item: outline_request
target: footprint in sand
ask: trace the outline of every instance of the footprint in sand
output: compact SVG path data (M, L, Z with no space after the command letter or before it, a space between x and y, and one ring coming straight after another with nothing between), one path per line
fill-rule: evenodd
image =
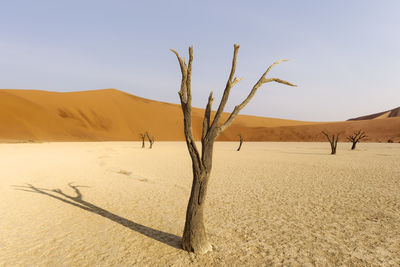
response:
M130 172L122 169L120 170L116 173L122 174L128 176L130 176L135 179L141 182L148 182L150 181L146 178L142 177L138 175L135 175L131 176L132 172Z
M121 169L121 170L117 172L117 173L129 176L131 175L131 172L124 170Z

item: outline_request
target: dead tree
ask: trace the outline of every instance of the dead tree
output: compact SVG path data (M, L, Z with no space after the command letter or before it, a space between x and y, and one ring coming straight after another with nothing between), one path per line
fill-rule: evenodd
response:
M212 250L212 246L207 239L203 218L203 212L208 182L212 168L212 159L214 142L218 135L230 126L241 109L243 109L253 97L259 87L266 83L272 82L276 82L292 86L294 85L286 81L276 78L265 78L272 67L285 60L277 61L270 66L268 68L251 90L249 94L240 104L235 107L230 115L224 122L220 123L222 114L229 97L230 89L241 80L235 77L236 61L239 45L234 44L234 48L233 59L230 74L220 103L212 121L211 120L211 111L213 100L213 92L210 93L204 114L201 141L202 148L200 154L195 142L192 132L192 106L191 79L193 56L193 46L189 47L189 59L188 63L180 57L177 51L170 49L176 56L178 60L182 76L181 85L179 94L184 120L184 132L187 146L192 162L193 178L191 192L187 208L185 225L182 240L182 248L187 251L202 254Z
M150 145L149 149L150 148L151 149L154 142L154 137L153 135L151 139L150 136L148 132L146 132L146 135L149 141Z
M146 147L145 146L145 142L146 134L140 133L139 136L142 141L142 148Z
M240 139L240 143L238 148L237 151L240 151L243 141L243 138L241 134L238 135Z
M337 143L338 143L340 133L336 134L337 135L333 134L331 138L326 132L322 131L322 132L327 138L330 143L331 147L331 153L332 155L336 154Z
M366 137L365 132L362 132L361 129L357 132L354 132L352 135L347 137L347 138L351 143L352 141L352 145L351 150L354 150L356 148L356 144L362 139Z

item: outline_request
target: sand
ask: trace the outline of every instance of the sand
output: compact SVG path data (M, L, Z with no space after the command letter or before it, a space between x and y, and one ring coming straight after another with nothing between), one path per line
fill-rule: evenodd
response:
M23 90L1 89L0 94L0 142L54 141L130 141L139 140L139 134L147 131L159 141L184 141L182 112L180 105L160 102L142 98L114 89L110 89L63 93L35 90ZM362 130L368 135L368 142L385 142L389 139L400 142L400 119L398 109L394 109L386 118L366 120L360 120L340 122L309 122L243 115L239 115L230 127L219 136L218 141L237 141L240 133L246 141L322 141L326 137L321 134L322 130L334 134L341 132L344 140L355 131ZM193 107L193 135L196 140L200 140L204 110ZM223 113L221 123L228 117L229 113ZM216 99L214 105L215 110L219 100Z
M400 266L400 153L400 144L387 144L359 143L356 151L350 151L350 143L339 143L337 155L331 157L328 143L302 143L244 142L241 152L236 152L237 142L219 142L215 144L214 164L208 192L205 219L208 236L215 248L213 252L199 257L179 249L180 236L183 230L185 211L191 185L191 163L184 142L156 142L153 149L141 149L139 142L73 142L65 143L0 144L0 266L208 266L215 265L238 266L300 265L304 266L367 265Z
M148 131L155 136L156 140L173 141L184 140L183 117L180 105L160 102L142 98L114 89L95 90L75 92L54 92L35 90L23 90L1 89L0 94L0 141L7 142L26 141L30 140L39 141L94 141L139 140L139 134ZM250 116L238 116L234 124L244 133L247 128L258 127L276 127L280 126L314 124L313 122L306 122ZM201 134L202 121L204 110L193 108L193 129L195 138L199 139ZM222 136L223 141L232 136L236 139L238 134L236 131L231 133L226 136ZM225 113L222 118L227 118L229 114ZM170 92L175 93L178 99L177 91Z
M400 107L398 107L387 111L371 114L355 118L354 118L348 120L364 120L379 119L386 118L399 117L400 115Z

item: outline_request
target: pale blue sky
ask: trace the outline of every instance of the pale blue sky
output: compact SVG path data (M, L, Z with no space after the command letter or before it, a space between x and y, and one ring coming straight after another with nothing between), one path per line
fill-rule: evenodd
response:
M245 78L232 91L226 111L231 111L234 105L242 101L269 64L278 59L287 58L291 60L277 66L270 74L300 85L295 88L281 85L269 84L260 89L253 100L241 113L262 116L302 120L323 121L340 120L394 108L400 105L400 1L353 1L349 0L323 1L319 0L281 1L93 1L85 0L73 1L8 0L0 2L0 88L27 89L38 89L56 91L71 91L107 88L116 88L138 96L167 102L178 103L178 91L181 78L176 58L168 49L173 48L187 56L187 46L194 44L194 60L192 86L194 107L204 107L210 90L214 91L218 103L229 73L234 43L241 44L238 59L237 76Z

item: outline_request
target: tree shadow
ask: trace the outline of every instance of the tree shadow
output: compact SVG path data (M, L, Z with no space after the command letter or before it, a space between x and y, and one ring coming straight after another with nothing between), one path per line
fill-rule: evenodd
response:
M87 187L89 186L72 185L72 183L67 184L74 190L76 196L72 196L65 194L62 190L58 189L52 189L38 188L28 183L26 186L14 186L16 190L42 194L55 199L90 212L94 213L117 223L141 234L148 237L175 248L181 249L181 238L175 235L151 228L137 223L112 213L93 204L84 200L83 200L81 191L77 188L82 187Z

